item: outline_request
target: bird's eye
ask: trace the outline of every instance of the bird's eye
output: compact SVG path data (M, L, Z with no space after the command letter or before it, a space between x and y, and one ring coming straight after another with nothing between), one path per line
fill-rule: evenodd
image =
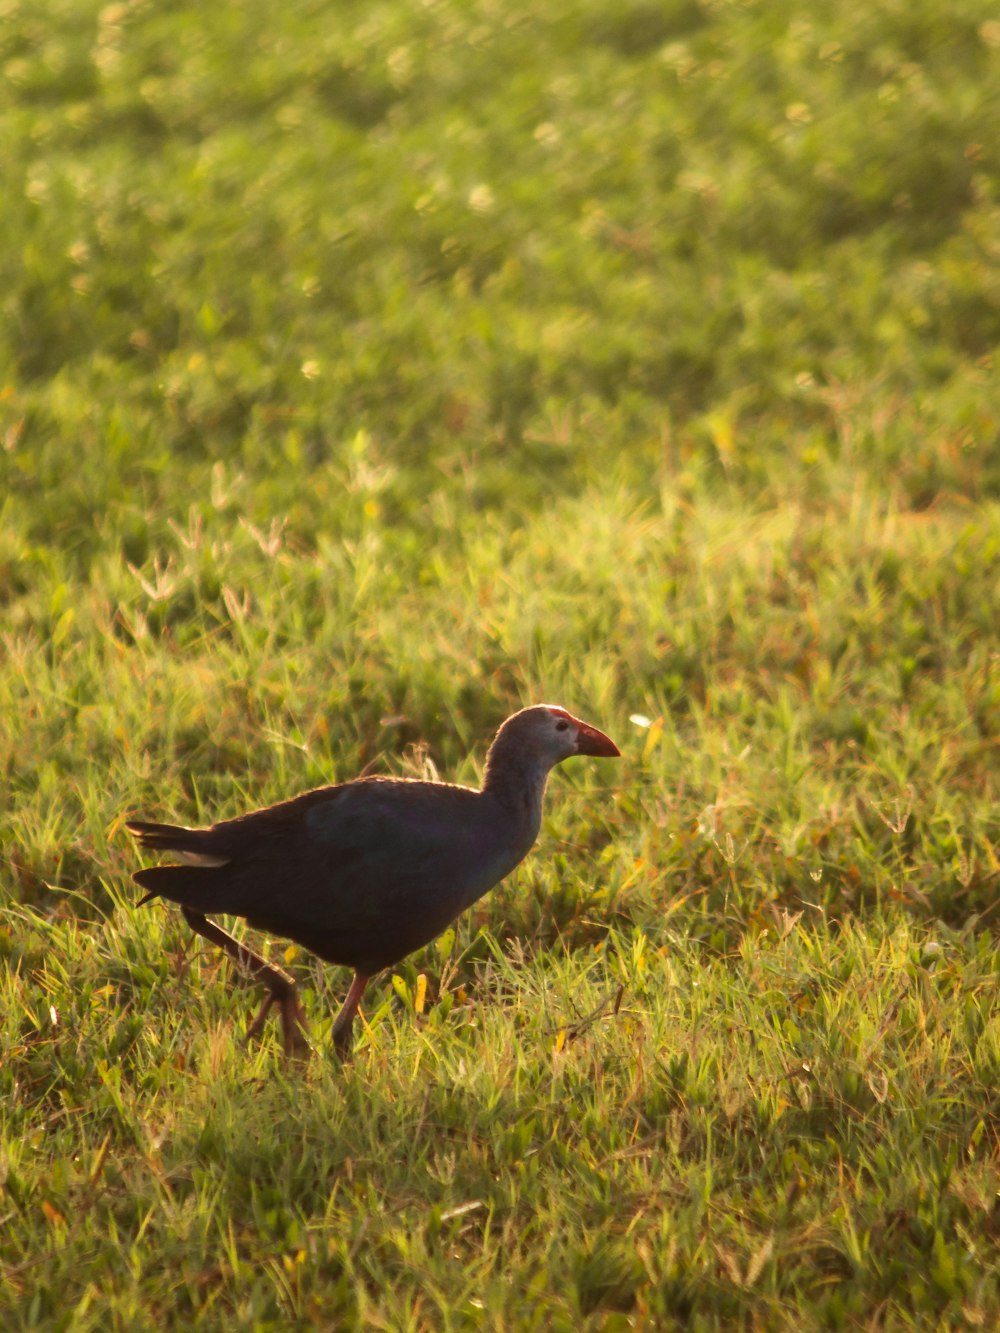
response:
M565 720L561 720L556 723L556 731L566 731L569 727L569 723Z

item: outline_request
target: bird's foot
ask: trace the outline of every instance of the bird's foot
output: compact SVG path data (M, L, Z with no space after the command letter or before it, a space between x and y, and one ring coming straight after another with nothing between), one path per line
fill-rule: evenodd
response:
M266 995L247 1032L247 1043L251 1042L260 1036L272 1007L277 1003L282 1027L282 1039L284 1052L287 1058L307 1060L313 1051L307 1036L308 1026L304 1009L297 995L297 987L293 984L289 986L280 985Z
M282 1024L283 1047L287 1056L305 1058L312 1052L305 1034L307 1027L304 1011L298 998L296 980L276 964L269 963L201 914L187 907L182 907L183 915L193 930L224 951L238 966L267 987L268 992L248 1030L248 1041L260 1036L267 1016L274 1004L278 1003Z

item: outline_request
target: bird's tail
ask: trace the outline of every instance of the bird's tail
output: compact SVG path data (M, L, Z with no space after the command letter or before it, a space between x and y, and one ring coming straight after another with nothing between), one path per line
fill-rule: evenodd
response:
M142 847L164 850L196 850L200 837L205 831L186 827L160 823L135 820L129 820L124 824L128 831L136 837Z
M184 864L212 867L224 866L231 858L219 849L217 833L214 829L201 829L142 821L127 821L125 826L138 840L141 846L156 850L173 852Z
M184 867L219 868L229 863L230 856L219 852L215 846L216 836L213 829L199 829L153 822L129 820L125 826L137 839L142 847L164 852L171 852ZM183 867L157 867L137 872L132 879L141 886L150 890L138 905L142 905L162 893L171 877L163 872Z

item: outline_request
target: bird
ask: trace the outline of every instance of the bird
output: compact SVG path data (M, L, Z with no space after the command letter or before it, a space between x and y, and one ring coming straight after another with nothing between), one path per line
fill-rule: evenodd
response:
M351 1050L354 1019L369 979L436 938L461 913L507 876L532 849L540 828L543 796L550 769L571 756L617 757L621 751L606 734L555 704L535 704L512 714L500 726L488 751L481 788L412 778L369 776L321 787L208 827L189 827L128 818L124 824L143 849L172 855L174 863L138 869L131 877L146 892L138 906L158 898L179 905L189 928L220 948L268 991L248 1031L248 1040L260 1035L271 1008L277 1005L286 1057L309 1056L306 1018L293 976L246 946L209 919L209 914L242 917L250 926L296 943L326 962L351 967L354 976L332 1029L334 1053L343 1059Z

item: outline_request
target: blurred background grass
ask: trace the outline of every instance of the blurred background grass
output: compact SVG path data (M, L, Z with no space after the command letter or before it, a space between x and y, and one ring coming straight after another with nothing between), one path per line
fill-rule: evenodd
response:
M560 804L555 832L587 847L594 823L612 830L622 889L604 907L648 925L678 889L744 905L802 897L837 911L892 896L959 921L992 905L996 885L998 438L1000 27L988 4L756 6L575 4L556 17L491 4L242 6L4 4L2 358L2 805L14 896L44 902L50 884L94 891L126 866L114 822L123 810L202 820L397 757L416 741L451 776L513 706L555 697L615 730L631 753L607 794Z

